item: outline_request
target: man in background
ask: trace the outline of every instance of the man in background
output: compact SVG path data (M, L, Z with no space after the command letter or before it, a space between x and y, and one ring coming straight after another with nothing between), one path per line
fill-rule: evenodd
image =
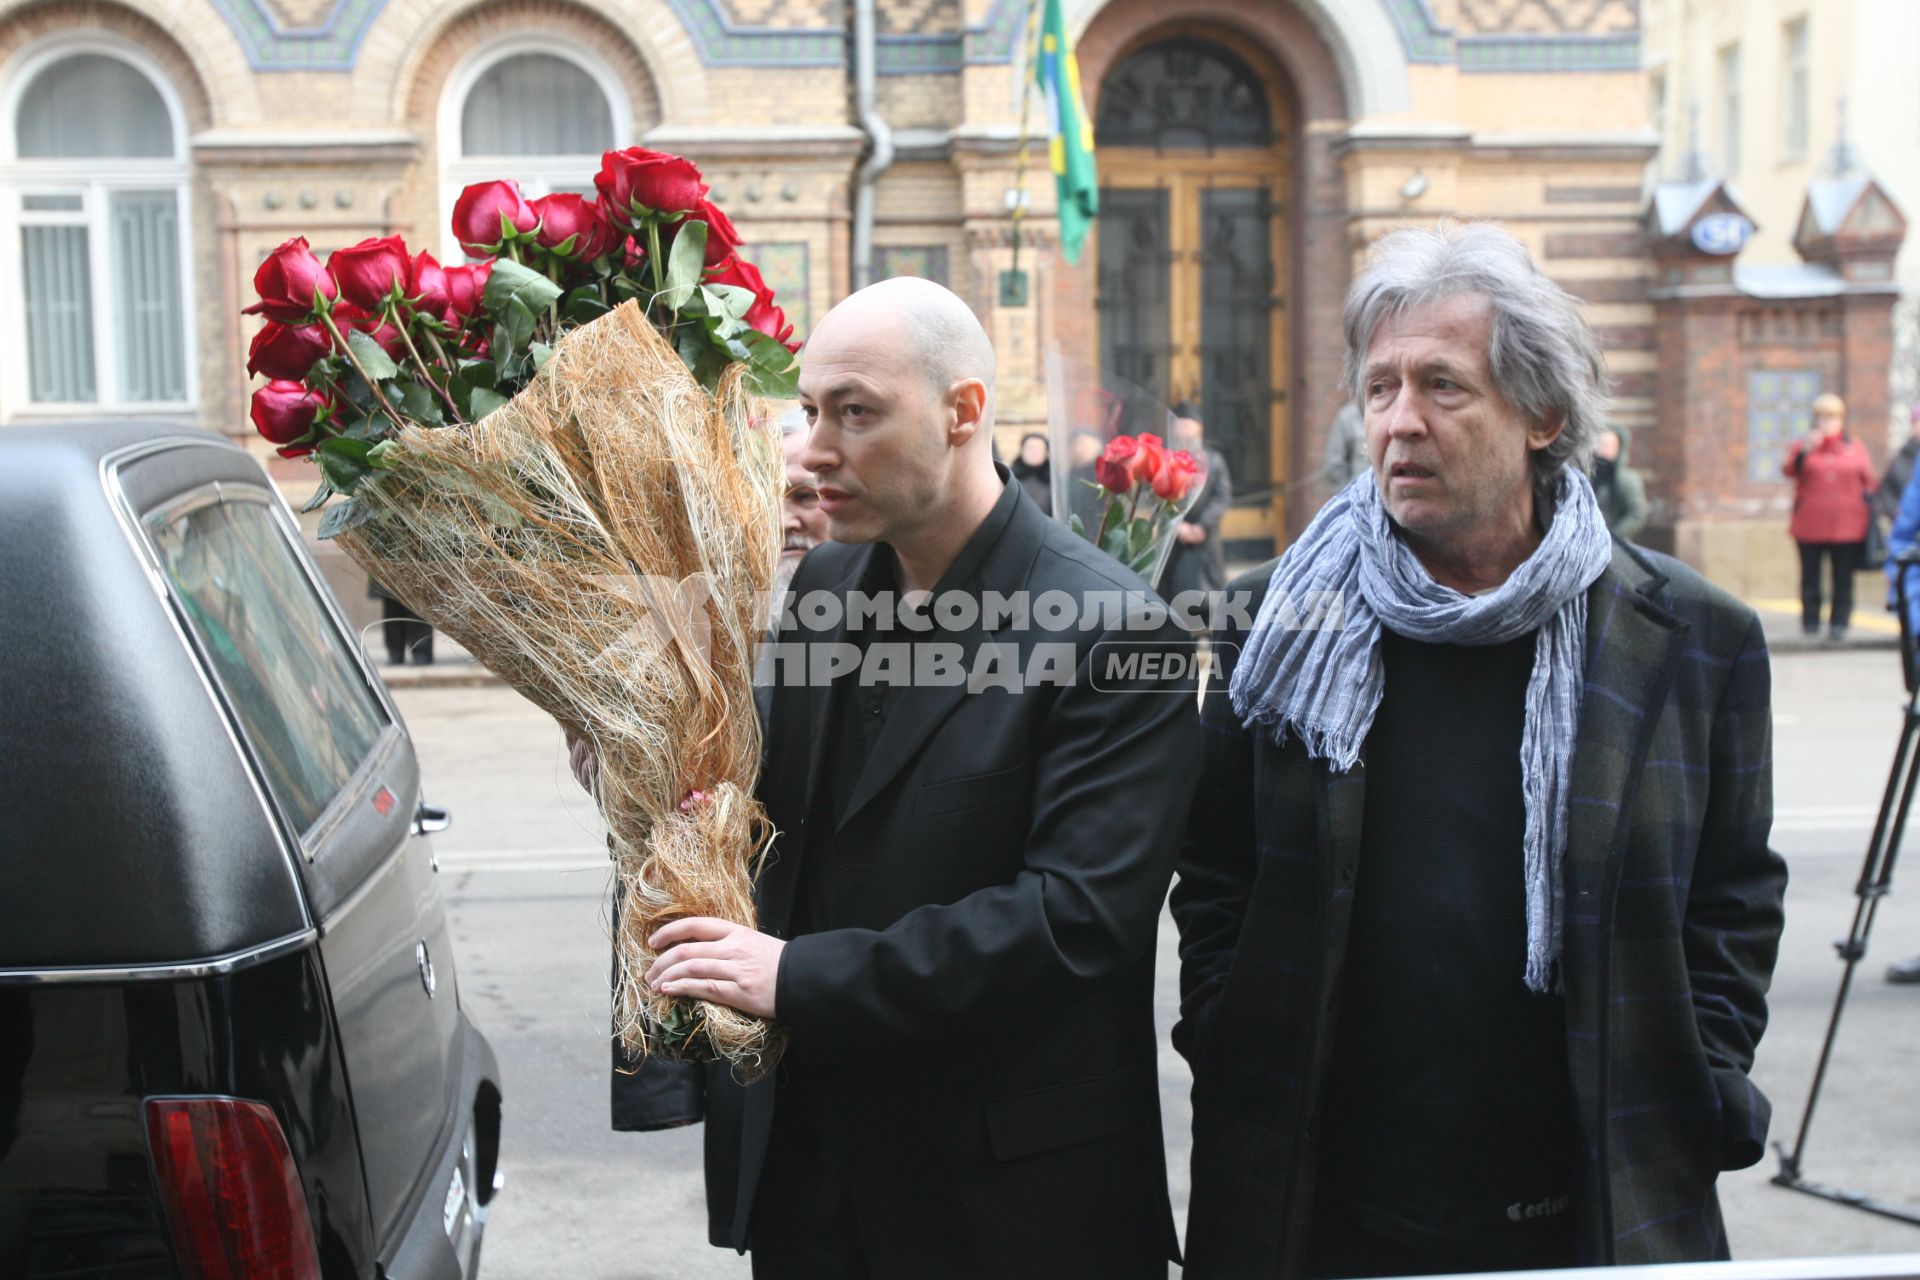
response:
M1174 409L1175 420L1170 430L1170 448L1190 453L1204 462L1205 474L1201 493L1176 530L1176 540L1161 582L1162 594L1171 601L1188 592L1217 592L1225 586L1225 553L1220 528L1232 501L1231 475L1223 454L1206 445L1200 406L1192 401L1184 401Z

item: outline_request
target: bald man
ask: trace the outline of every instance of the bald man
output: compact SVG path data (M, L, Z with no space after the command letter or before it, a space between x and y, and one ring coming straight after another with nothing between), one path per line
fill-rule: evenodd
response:
M809 553L791 584L799 603L780 630L762 796L778 835L758 888L761 932L707 919L679 921L657 934L656 986L778 1019L791 1038L778 1074L745 1090L717 1069L709 1077L707 1160L710 1239L751 1251L757 1278L1162 1277L1177 1249L1165 1182L1152 1002L1155 930L1178 847L1199 748L1191 681L1113 677L1113 654L1178 654L1184 638L1133 574L1044 516L991 457L994 352L969 308L929 281L897 278L852 295L821 320L803 354L800 394L810 425L801 463L815 477L831 540Z

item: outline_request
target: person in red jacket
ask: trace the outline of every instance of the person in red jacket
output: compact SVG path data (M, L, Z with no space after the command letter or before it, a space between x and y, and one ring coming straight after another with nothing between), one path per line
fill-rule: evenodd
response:
M1844 401L1830 393L1818 396L1812 403L1813 432L1791 446L1782 471L1795 482L1795 497L1789 532L1800 548L1803 631L1810 636L1818 633L1822 600L1821 566L1823 557L1832 565L1833 597L1829 621L1831 639L1844 638L1852 609L1853 580L1860 543L1866 535L1870 497L1876 487L1872 461L1864 445L1846 431Z

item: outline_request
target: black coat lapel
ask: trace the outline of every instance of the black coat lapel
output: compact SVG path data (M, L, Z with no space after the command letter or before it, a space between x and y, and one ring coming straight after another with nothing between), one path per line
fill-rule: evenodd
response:
M901 691L872 750L840 822L842 827L892 781L969 691L964 679L959 685L921 686L913 683ZM975 572L962 581L941 584L935 592L964 591L979 599L986 589L1009 593L1028 588L1030 571L1050 521L1016 490L1018 504L1010 521ZM1004 644L1006 652L998 661L1020 667L1025 661L1016 637L1003 624L990 631L980 618L966 631L923 637L960 646L962 671L971 673L984 644Z
M767 733L770 750L762 790L771 821L780 824L772 855L761 870L756 894L762 926L780 936L787 931L806 844L805 822L813 811L813 801L820 783L833 703L830 685L812 678L816 663L814 647L846 642L849 628L844 613L836 628L812 632L799 622L778 632L775 643L792 647L797 656L792 666L776 660L770 672L776 683ZM798 589L802 595L821 590L843 597L866 575L875 549L870 546L859 549L834 581ZM804 748L804 762L794 758Z

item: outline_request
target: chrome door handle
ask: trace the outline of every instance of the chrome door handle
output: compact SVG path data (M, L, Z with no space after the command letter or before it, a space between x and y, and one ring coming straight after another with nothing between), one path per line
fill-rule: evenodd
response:
M418 805L410 831L415 835L424 835L445 831L451 824L451 817L446 809L432 806L423 802Z

